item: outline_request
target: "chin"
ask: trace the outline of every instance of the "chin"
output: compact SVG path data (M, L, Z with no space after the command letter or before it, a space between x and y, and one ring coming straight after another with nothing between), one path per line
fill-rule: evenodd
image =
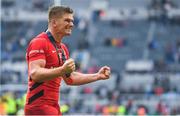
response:
M70 33L66 34L68 33L64 34L64 36L70 36L71 34Z
M67 36L71 35L71 32L67 32L66 34Z

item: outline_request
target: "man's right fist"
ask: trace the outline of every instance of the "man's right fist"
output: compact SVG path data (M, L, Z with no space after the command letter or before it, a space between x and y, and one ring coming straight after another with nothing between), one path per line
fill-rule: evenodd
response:
M71 74L74 70L75 72L75 64L74 60L70 58L71 59L66 60L62 67L63 67L64 73L65 74Z

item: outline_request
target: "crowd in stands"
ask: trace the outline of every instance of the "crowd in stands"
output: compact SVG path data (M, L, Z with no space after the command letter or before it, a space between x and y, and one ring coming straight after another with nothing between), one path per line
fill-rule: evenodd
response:
M152 83L150 88L145 87L141 86L137 87L135 83L131 88L124 88L121 86L123 82L123 78L120 74L115 76L111 77L116 79L110 83L116 86L112 89L105 84L95 84L94 86L90 85L87 85L75 88L76 87L64 87L67 85L62 85L61 92L61 102L60 100L61 107L61 111L65 114L85 114L108 115L173 115L180 114L180 104L178 103L179 99L179 95L180 89L178 89L178 85L174 88L169 78L161 75L155 75L158 77L154 77L153 83ZM23 109L25 101L25 91L17 91L11 92L7 91L3 91L3 93L0 98L1 114L18 115L23 115Z

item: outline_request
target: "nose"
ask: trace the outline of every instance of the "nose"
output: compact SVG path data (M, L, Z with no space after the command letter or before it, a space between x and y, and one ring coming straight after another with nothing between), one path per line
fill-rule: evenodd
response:
M70 27L74 27L74 23L72 22L70 22Z

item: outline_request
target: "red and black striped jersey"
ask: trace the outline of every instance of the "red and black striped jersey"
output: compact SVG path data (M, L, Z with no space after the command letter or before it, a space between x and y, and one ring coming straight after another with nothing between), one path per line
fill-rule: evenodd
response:
M26 52L26 59L28 66L28 88L26 102L26 107L37 106L39 106L45 104L52 104L55 102L57 103L59 98L59 94L61 79L63 78L55 78L49 81L44 82L40 83L35 82L30 78L29 73L29 64L30 62L35 60L42 59L46 61L45 68L49 68L48 69L56 67L62 66L64 61L63 60L63 54L67 60L69 57L69 52L65 44L56 42L57 49L55 48L49 39L47 33L45 32L40 33L38 36L31 40L31 42L30 42ZM57 54L59 54L59 58L58 58ZM59 60L60 58L60 62Z

